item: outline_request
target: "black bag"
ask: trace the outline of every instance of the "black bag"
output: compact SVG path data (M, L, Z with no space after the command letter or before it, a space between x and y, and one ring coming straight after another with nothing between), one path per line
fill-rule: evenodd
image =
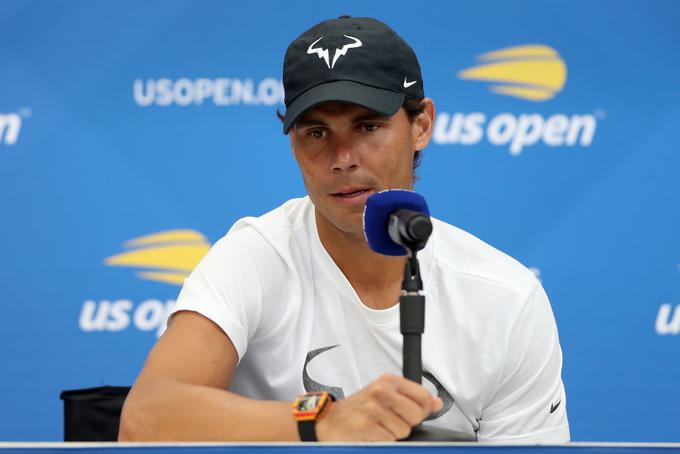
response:
M64 402L64 441L117 441L121 411L130 387L124 387L102 386L102 387L62 391L60 397Z

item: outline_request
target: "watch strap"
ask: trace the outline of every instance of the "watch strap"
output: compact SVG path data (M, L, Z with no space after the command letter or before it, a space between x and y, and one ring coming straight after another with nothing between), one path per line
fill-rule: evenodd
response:
M318 441L316 434L316 420L311 420L309 421L298 421L298 430L301 441L306 442L314 442Z
M322 393L308 393L299 397L294 407L300 399L313 395L324 394L326 398L322 400L321 406L317 408L316 414L311 419L308 414L303 416L296 412L296 417L299 436L302 442L314 442L318 441L316 433L316 423L324 414L328 408L331 402L336 401L332 393L324 392Z

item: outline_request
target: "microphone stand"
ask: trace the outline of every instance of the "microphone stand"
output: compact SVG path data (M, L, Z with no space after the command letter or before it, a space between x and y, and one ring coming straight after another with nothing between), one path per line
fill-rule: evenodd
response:
M407 259L404 268L404 274L401 294L399 299L400 305L400 327L403 338L403 376L408 379L420 384L422 383L422 349L421 342L425 321L425 299L417 254L417 248L404 245L408 253ZM414 441L465 442L476 441L476 439L464 433L433 426L425 426L421 424L412 429L410 436L402 441Z
M401 292L399 300L400 304L400 327L403 338L403 377L418 383L422 382L421 338L424 331L425 315L425 297L422 292L423 288L416 251L408 249L408 256L404 266L404 273Z

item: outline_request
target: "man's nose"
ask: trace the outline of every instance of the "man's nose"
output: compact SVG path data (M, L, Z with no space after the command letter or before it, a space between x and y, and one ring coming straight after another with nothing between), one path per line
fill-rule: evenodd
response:
M359 166L359 155L355 146L349 140L336 140L332 148L331 157L331 170L336 173L346 171L351 171L357 169Z

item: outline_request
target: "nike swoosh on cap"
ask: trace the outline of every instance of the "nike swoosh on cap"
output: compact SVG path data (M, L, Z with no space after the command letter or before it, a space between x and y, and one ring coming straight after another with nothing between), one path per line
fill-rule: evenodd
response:
M407 79L407 77L404 78L403 86L404 88L408 88L417 83L417 80L412 81L408 82Z

